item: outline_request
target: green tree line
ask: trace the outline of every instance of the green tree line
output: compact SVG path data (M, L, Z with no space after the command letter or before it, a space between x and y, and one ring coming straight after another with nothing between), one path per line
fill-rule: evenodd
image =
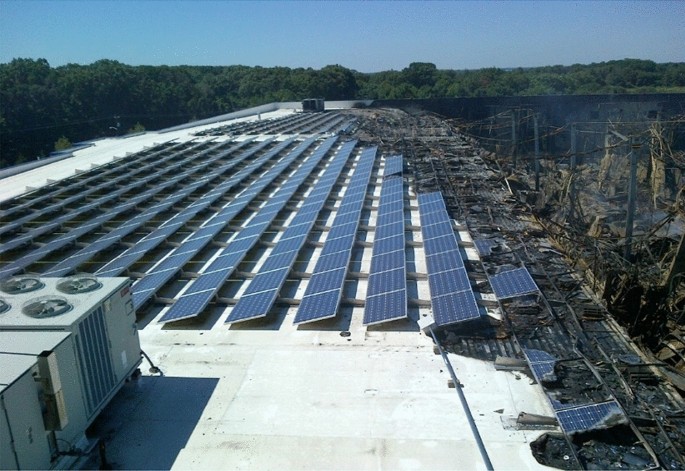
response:
M101 60L89 65L70 64L52 68L45 59L15 59L0 65L0 166L5 167L46 155L55 149L55 143L76 142L97 137L119 135L145 128L156 129L275 101L298 101L310 97L322 97L328 100L353 99L404 99L419 98L536 95L685 92L685 63L658 64L651 61L629 59L583 65L509 69L487 68L476 70L440 70L432 63L416 62L399 71L394 70L375 73L361 73L335 64L318 69L307 68L228 66L131 66L110 60Z

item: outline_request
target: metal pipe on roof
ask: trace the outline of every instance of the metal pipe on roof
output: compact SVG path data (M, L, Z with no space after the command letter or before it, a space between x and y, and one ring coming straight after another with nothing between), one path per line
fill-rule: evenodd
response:
M442 348L431 326L429 330L448 370L453 381L463 409L480 452L482 458L487 470L494 471L494 468L489 458L488 454L473 417L466 399L461 388L461 384L458 379L454 370L446 354Z

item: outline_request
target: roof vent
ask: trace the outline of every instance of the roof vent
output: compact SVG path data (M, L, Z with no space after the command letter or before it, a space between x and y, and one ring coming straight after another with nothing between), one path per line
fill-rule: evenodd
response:
M4 300L5 299L0 298L0 314L2 314L8 311L11 307L11 305Z
M7 294L18 294L30 292L38 290L45 286L41 281L41 280L35 277L24 276L22 277L15 277L5 280L0 283L0 289Z
M65 279L57 284L57 289L63 293L68 294L78 294L91 292L101 288L103 285L95 277L85 274L87 275L78 275Z
M67 313L72 309L72 305L64 298L56 295L48 295L46 296L39 297L25 303L22 309L23 313L33 318L40 319L54 317Z

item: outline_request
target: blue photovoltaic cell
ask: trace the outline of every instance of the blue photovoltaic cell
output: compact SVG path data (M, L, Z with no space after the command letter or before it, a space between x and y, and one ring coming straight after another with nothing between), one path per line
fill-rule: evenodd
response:
M333 290L303 297L298 310L296 321L297 324L305 323L335 317L341 297L341 289L335 289Z
M473 319L480 318L480 310L476 301L451 223L440 192L425 194L420 194L418 198L420 215L422 223L422 233L426 257L434 320L438 326L442 326Z
M556 381L555 369L555 365L557 361L556 357L544 351L533 349L523 349L532 372L536 379L539 383L546 382L552 382Z
M370 266L371 273L383 272L407 266L406 265L404 248L395 252L391 252L376 256L373 256L371 260L371 268Z
M286 253L300 249L306 239L306 235L298 235L288 239L280 239L270 254L274 255Z
M463 259L456 250L450 252L446 252L434 255L430 255L426 257L427 267L429 273L438 273L464 267Z
M401 174L403 170L403 157L400 155L395 156L387 157L385 161L384 175L385 177L396 174Z
M404 249L405 241L404 229L403 227L401 233L385 238L374 243L373 255L380 255L385 253L394 252L401 248Z
M393 270L377 273L372 273L369 278L369 288L367 291L367 297L373 296L383 293L397 291L406 289L406 275L404 267Z
M259 273L249 284L245 294L252 294L279 288L289 272L291 268L284 268L275 271L264 273Z
M438 297L432 297L432 303L433 315L437 325L442 326L473 319L480 318L480 312L474 296L473 292L469 290L445 295Z
M378 240L393 236L404 232L405 225L403 219L399 221L395 220L381 227L377 227L375 231L374 240Z
M257 294L241 297L239 302L232 310L226 320L226 323L232 323L264 317L272 307L277 297L278 293L277 288L270 291L262 292Z
M454 234L449 234L451 235L447 235L426 240L424 240L424 248L427 254L431 255L435 255L446 252L458 252L458 245L455 238Z
M407 314L407 294L406 289L402 289L394 292L388 292L374 296L367 297L364 318L364 325L370 325L406 318Z
M491 255L492 251L492 248L497 247L499 244L495 240L489 239L479 239L474 241L475 246L479 254L483 256Z
M162 323L195 317L207 307L213 296L211 292L201 292L186 296L183 296L176 301L172 307L176 307L174 316L168 315L169 311L163 315L159 322Z
M346 236L335 239L328 241L328 239L325 243L321 253L322 256L339 252L344 251L346 252L351 250L354 244L356 238L356 234L351 234Z
M344 267L326 272L319 273L315 273L310 279L307 287L306 294L312 294L329 291L335 289L341 289L346 274L347 268Z
M500 273L490 277L490 283L494 292L498 299L504 299L537 292L538 288L526 268L520 268Z
M433 297L441 296L449 293L470 290L471 286L465 268L460 268L438 273L429 273L429 283L431 295Z
M587 405L556 411L557 418L560 425L567 434L571 434L576 432L597 429L608 428L614 425L627 423L627 419L622 410L616 401L611 400L607 402Z
M349 253L346 251L342 251L331 254L322 256L317 260L316 269L316 273L320 273L329 271L334 269L338 269L342 267L346 266L349 258Z

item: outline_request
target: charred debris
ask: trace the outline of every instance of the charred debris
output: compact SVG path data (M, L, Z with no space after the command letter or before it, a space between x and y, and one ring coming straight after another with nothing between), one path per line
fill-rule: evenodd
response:
M548 430L531 447L539 463L563 469L685 469L685 325L685 159L682 115L629 121L609 116L604 120L571 123L562 129L545 124L545 117L525 108L498 110L491 116L474 122L448 118L417 108L403 110L380 108L348 111L359 118L354 137L378 146L384 154L403 153L407 167L405 174L417 192L441 190L454 220L468 229L474 241L481 240L481 260L467 267L472 284L483 296L482 304L500 315L440 332L442 346L454 353L494 362L497 368L519 371L522 380L537 381L527 365L525 351L542 351L553 356L548 373L537 379L555 408L617 401L620 418L608 416L583 430L568 432L553 418L519 417L514 427ZM485 275L524 265L540 288L540 293L497 302ZM549 144L551 135L567 134L568 149L563 153ZM631 177L635 188L630 196Z

